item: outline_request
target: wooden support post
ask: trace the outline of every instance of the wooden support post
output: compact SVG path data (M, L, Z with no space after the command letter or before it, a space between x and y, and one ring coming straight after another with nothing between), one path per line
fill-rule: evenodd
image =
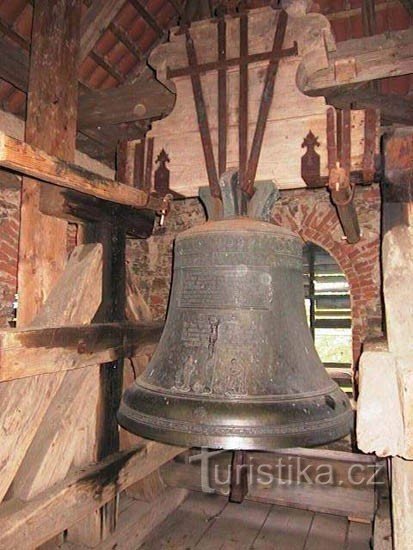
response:
M123 369L123 358L99 366L97 414L87 419L85 429L89 429L91 433L83 451L77 458L78 465L88 461L99 461L119 450L119 428L116 418L116 414L119 407L122 391ZM115 222L114 224L102 223L90 227L85 239L98 240L102 245L104 262L103 277L103 298L101 307L96 316L94 321L102 322L121 321L125 319L126 296L125 257L125 230ZM70 529L68 533L68 540L93 548L98 546L115 531L118 517L118 494L114 499L105 503L101 510L96 510ZM127 142L118 144L117 177L124 180L126 177L129 154L132 151Z
M242 503L248 492L248 464L246 463L247 453L243 450L238 450L233 452L231 464L231 472L230 491L229 498L230 502Z
M34 9L26 132L26 142L69 161L74 161L76 126L77 89L78 78L76 61L79 41L80 0L60 0L53 2L53 10L49 0L38 0ZM55 283L63 272L66 262L66 222L43 216L38 210L40 187L36 181L24 177L22 191L21 224L18 279L19 303L18 324L26 327L40 310ZM7 404L0 412L0 442L2 471L0 489L0 498L4 497L35 435L50 402L60 386L62 375L49 375L3 384L1 390L1 402ZM55 312L57 318L60 312Z
M70 162L74 161L77 114L77 55L79 44L80 0L60 0L54 3L52 10L50 0L39 0L35 5L33 25L26 127L26 142L62 159ZM18 321L20 325L28 325L38 311L63 270L66 262L66 222L44 217L38 211L40 188L39 183L25 177L23 181L21 215L21 229L18 278L19 304Z
M413 424L412 420L413 402L413 364L412 359L413 345L411 336L413 328L412 308L413 290L411 282L413 274L413 227L411 215L413 200L413 131L408 128L399 128L384 139L385 169L383 191L383 232L382 253L383 289L388 350L364 351L360 364L360 395L358 405L358 434L361 448L367 452L375 452L383 456L391 456L391 496L394 549L407 550L412 549L413 531L413 498L411 488L413 481ZM386 548L390 546L389 541L379 541L375 540L375 548ZM385 415L386 419L385 425L379 424ZM389 523L383 525L388 535ZM381 523L386 518L381 515Z
M350 181L351 145L351 114L349 109L337 111L337 132L335 132L334 111L331 107L327 113L328 167L329 165L329 177L328 186L333 204L336 206L338 216L346 238L348 243L353 244L359 241L361 234L356 210L354 204L355 185Z

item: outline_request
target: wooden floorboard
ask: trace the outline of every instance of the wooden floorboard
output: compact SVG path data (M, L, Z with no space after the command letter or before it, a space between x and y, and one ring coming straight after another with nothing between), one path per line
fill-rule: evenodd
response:
M370 550L369 542L371 534L371 525L349 521L344 517L312 512L305 510L249 501L240 504L228 503L227 497L193 492L182 505L169 516L153 533L148 536L139 548L147 550L165 549L170 550L334 550ZM131 546L130 550L137 550Z
M210 526L226 507L228 500L224 497L199 493L192 493L188 499L167 519L163 523L156 531L144 541L140 548L147 550L152 549L156 550L165 549L190 549L195 548L197 544L201 539Z
M270 550L275 548L293 550L303 550L315 513L303 510L277 506L273 505L269 514L253 545L254 550Z
M211 525L197 545L195 546L196 550L247 550L251 548L271 509L271 505L252 502L245 500L242 504L228 503L222 512Z
M372 525L365 523L361 523L350 521L348 526L347 537L346 550L370 550L370 539L372 535Z
M343 517L335 516L326 514L316 513L313 519L304 548L304 550L337 550L345 548L348 520Z

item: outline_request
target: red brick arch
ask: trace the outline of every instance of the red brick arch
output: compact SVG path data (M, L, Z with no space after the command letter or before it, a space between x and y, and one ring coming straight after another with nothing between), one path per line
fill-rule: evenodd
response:
M312 190L288 191L283 193L273 212L273 219L276 224L288 227L295 232L306 242L312 242L326 250L337 262L348 280L350 290L352 317L352 336L353 362L357 363L363 342L367 335L373 331L377 331L381 325L381 283L379 259L380 241L380 196L378 185L367 188L358 188L355 200L362 236L358 243L351 245L346 242L335 209L332 205L326 190Z

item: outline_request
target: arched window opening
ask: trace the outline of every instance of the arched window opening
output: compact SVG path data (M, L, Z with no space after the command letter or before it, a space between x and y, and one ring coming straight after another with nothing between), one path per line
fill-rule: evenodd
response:
M351 307L349 287L346 277L333 257L326 251L313 243L307 243L304 248L304 271L305 303L308 323L313 337L316 349L323 363L331 375L347 393L352 394L352 373L351 368L352 346L351 323Z

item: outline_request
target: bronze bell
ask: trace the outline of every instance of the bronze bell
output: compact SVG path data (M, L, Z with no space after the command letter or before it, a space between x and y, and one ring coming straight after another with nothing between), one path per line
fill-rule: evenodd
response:
M175 445L233 449L267 449L324 444L347 435L353 422L349 399L330 378L317 355L305 317L302 269L302 241L291 232L267 222L279 192L271 181L259 184L249 204L245 194L239 189L237 173L225 173L220 182L222 201L212 198L206 188L201 191L211 221L181 233L175 241L173 284L165 328L156 351L146 370L124 394L118 416L121 425L135 434Z

